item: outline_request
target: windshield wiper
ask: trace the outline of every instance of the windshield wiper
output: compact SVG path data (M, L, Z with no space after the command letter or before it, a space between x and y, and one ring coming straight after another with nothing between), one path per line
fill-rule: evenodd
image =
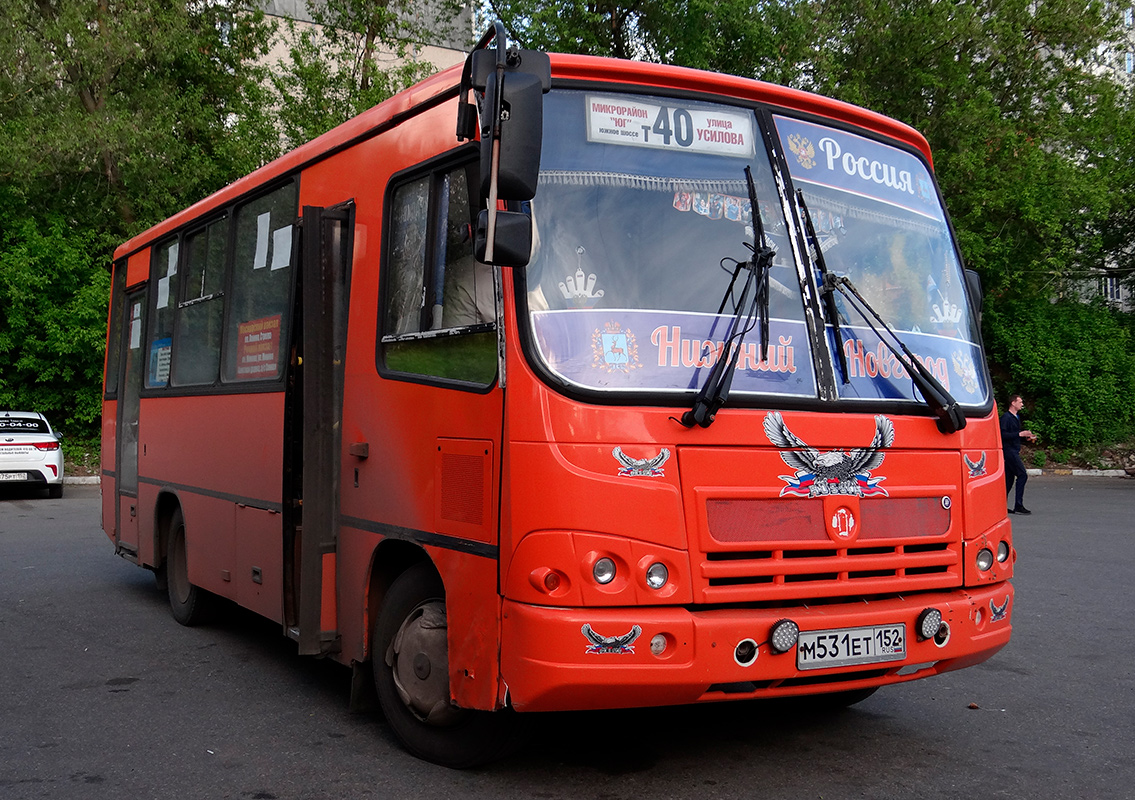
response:
M824 306L824 311L829 323L832 327L836 342L837 355L842 381L845 385L850 383L847 356L843 349L843 342L840 327L839 314L835 303L834 292L828 288L828 279L829 273L822 248L819 241L810 212L806 204L802 190L797 190L797 200L803 215L806 231L814 249L816 264L821 274L824 288L821 294Z
M750 167L746 165L745 170L753 220L754 242L744 244L753 253L749 260L738 264L717 313L722 313L742 268L748 273L722 348L703 386L697 394L692 408L684 413L679 422L687 428L695 426L708 427L728 397L744 337L755 326L759 325L760 345L760 360L767 360L769 333L769 273L772 260L776 253L768 246L758 203L755 186Z
M847 277L826 273L824 277L823 291L828 294L839 291L848 301L907 371L924 400L935 416L938 429L944 434L954 433L966 427L967 421L962 410L955 399L922 363L918 361L902 340L861 295L852 282ZM902 352L897 349L872 322L872 318L878 322Z

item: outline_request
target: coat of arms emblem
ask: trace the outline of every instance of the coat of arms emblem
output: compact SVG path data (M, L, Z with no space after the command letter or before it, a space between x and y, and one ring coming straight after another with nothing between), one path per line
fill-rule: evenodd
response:
M633 333L616 322L605 323L603 329L596 329L592 335L593 367L609 372L618 372L627 373L642 366L639 360L637 342Z

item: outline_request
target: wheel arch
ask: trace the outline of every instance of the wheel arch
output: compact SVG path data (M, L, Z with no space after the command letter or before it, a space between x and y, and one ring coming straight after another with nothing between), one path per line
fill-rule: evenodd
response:
M184 516L184 507L176 491L169 489L162 489L159 493L155 502L154 509L153 569L158 570L164 566L166 560L171 521L176 511L180 508Z
M432 570L440 576L440 572L427 552L420 545L402 540L386 538L378 544L372 556L365 608L366 617L363 622L364 640L364 659L368 661L373 657L373 629L384 599L389 588L398 577L414 565L424 562L430 564Z

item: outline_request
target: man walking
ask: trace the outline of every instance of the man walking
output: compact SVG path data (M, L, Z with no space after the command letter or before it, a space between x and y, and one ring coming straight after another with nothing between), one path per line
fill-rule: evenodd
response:
M1008 409L1000 418L1000 425L1005 465L1006 488L1007 494L1012 491L1016 480L1015 506L1008 513L1027 514L1031 513L1023 504L1024 489L1027 479L1027 472L1020 455L1021 441L1022 437L1035 443L1037 437L1029 430L1022 430L1018 414L1025 404L1019 394L1011 397Z

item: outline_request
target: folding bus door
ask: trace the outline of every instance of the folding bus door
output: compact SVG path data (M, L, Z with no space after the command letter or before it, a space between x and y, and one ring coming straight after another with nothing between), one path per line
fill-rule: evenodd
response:
M329 208L304 206L301 224L301 262L297 306L303 323L298 327L293 379L289 381L286 420L285 487L289 496L301 500L289 504L284 536L286 629L297 640L300 654L321 654L337 650L334 607L334 560L339 522L340 452L351 245L350 234L351 206Z

